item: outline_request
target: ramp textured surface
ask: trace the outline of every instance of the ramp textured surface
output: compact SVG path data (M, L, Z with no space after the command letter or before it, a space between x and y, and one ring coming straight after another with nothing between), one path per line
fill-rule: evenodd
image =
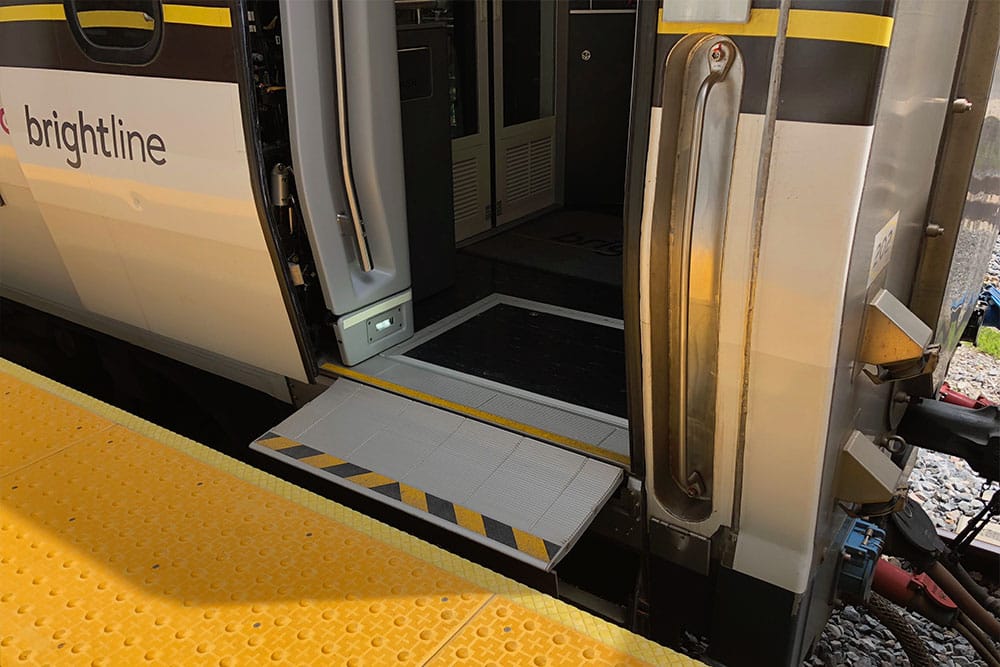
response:
M0 617L0 665L116 665L417 664L700 664L494 573L140 419L0 360L0 453L5 464L0 475Z
M390 505L534 565L550 569L580 536L621 480L623 472L617 467L483 423L342 378L320 396L252 444L254 449Z
M528 435L536 439L553 443L625 466L629 464L629 435L627 429L591 417L483 387L464 380L443 376L428 368L420 368L396 361L402 357L385 358L375 357L352 368L326 363L321 368L336 376L350 379L479 420Z

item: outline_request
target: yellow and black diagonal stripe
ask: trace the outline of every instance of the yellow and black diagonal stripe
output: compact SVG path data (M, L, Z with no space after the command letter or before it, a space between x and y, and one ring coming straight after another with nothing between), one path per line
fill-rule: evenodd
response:
M255 442L260 445L298 462L324 471L357 485L371 490L514 549L540 561L548 563L558 554L561 546L457 504L285 437L269 432Z

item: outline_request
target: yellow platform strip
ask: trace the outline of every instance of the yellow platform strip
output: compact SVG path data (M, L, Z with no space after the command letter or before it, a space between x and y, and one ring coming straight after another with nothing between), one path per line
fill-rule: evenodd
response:
M557 444L628 467L630 461L629 457L603 448L481 410L454 402L345 367L330 362L321 364L321 368L338 376L344 377L453 412L460 414L510 430L519 432L534 438Z
M863 13L815 10L791 9L788 20L787 37L794 38L855 43L886 47L890 45L894 18ZM776 37L779 9L752 9L748 23L715 23L663 22L661 8L658 29L659 34L715 33L728 35Z
M397 530L13 364L0 360L0 575L0 652L0 664L118 665L411 664L505 664L548 665L631 664L693 665L697 662Z
M232 28L230 10L225 7L210 7L189 5L163 4L163 20L167 23L226 28ZM141 12L122 10L90 10L78 12L81 27L86 28L106 27L142 29L152 29L152 24L146 21ZM49 21L66 21L66 16L63 4L45 3L16 5L0 7L0 22Z
M255 441L257 445L267 448L292 461L296 461L325 472L345 481L371 490L442 520L461 527L523 553L547 565L561 550L562 546L548 541L465 507L362 467L326 454L307 445L273 433L268 433Z

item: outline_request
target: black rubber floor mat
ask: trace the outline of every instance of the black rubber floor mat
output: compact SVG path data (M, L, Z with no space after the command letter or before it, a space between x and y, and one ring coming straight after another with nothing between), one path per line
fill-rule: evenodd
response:
M560 210L521 224L504 233L465 247L463 252L500 261L508 262L560 275L617 286L622 285L622 217L586 211L572 211Z
M624 338L622 330L594 323L505 304L498 304L405 353L412 358L616 416L626 418L626 396Z

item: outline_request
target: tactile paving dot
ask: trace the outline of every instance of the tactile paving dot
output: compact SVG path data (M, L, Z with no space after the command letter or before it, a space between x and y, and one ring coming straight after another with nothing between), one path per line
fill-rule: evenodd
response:
M68 446L86 436L110 426L108 421L70 403L55 398L49 393L19 381L7 374L0 372L0 477Z
M263 491L117 425L3 478L0 488L0 577L7 592L0 599L0 617L14 619L14 634L2 638L3 664L90 664L105 658L112 664L234 665L301 664L322 660L332 664L384 665L423 663L490 598L490 593L338 523L324 520L305 508Z
M502 598L494 598L444 646L430 663L435 666L450 665L480 665L484 666L531 665L538 667L630 666L648 664L610 646L604 644ZM675 664L691 664L688 658L678 655ZM622 631L623 636L630 634Z
M112 423L111 419L172 443L184 439L95 401L95 414L77 407L55 394L70 391L0 359L0 368L27 381L0 372L0 392L6 392L0 417L0 454L28 452L19 463L0 468L0 632L0 665L265 665L274 664L397 665L429 662L484 664L635 664L637 655L659 665L701 664L341 507L187 441L176 449ZM469 581L469 577L496 592L496 596ZM512 595L532 612L500 595ZM37 381L54 393L30 385Z

